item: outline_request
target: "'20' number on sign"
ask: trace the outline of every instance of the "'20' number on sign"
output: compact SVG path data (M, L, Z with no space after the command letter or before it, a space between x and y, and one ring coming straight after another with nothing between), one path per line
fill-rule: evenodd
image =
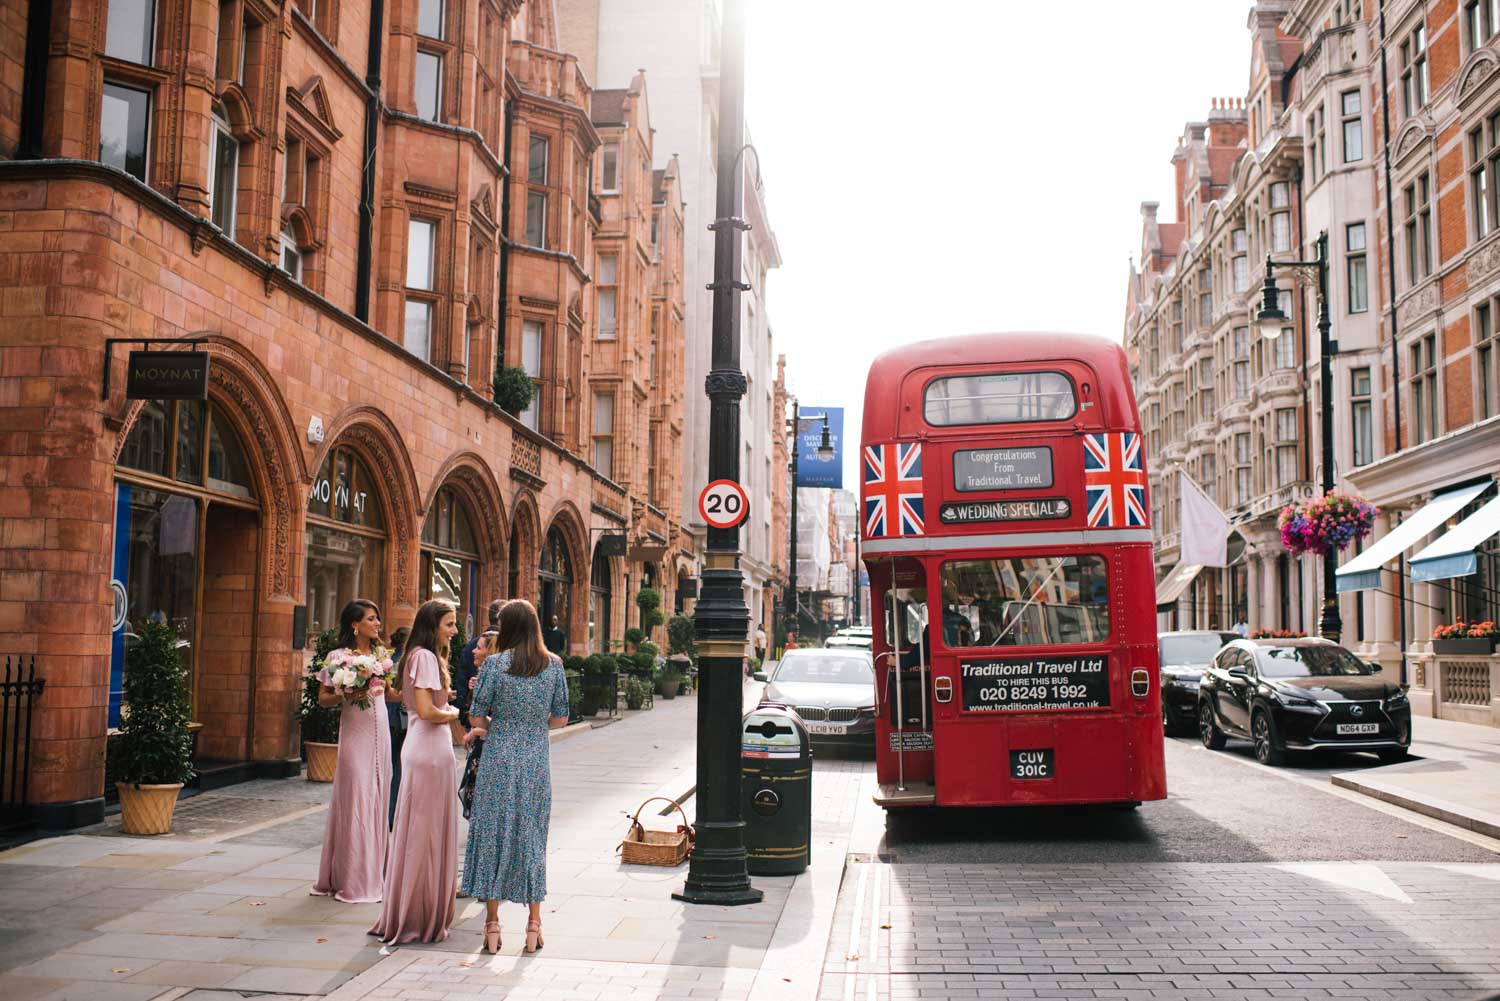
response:
M744 520L748 512L748 499L742 487L733 480L715 480L706 486L700 495L699 502L700 513L706 523L715 528L726 529L736 527Z

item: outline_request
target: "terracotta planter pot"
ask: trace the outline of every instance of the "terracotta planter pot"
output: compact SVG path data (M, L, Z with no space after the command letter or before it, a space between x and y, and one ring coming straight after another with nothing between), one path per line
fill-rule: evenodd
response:
M136 785L121 783L116 786L121 806L122 833L134 835L159 835L169 833L177 797L184 784Z
M307 757L307 780L315 782L333 782L336 773L338 746L336 743L327 743L305 742Z

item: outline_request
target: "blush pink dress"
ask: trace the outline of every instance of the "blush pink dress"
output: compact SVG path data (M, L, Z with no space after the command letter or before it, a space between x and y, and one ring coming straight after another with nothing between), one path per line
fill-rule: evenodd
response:
M449 694L443 687L440 665L434 653L420 648L409 655L404 670L402 697L408 711L408 729L402 751L402 778L398 795L385 880L382 913L369 933L389 944L444 941L454 917L458 858L458 801L455 757L449 725L424 721L417 715L416 689L429 689L435 707L447 707Z
M387 712L382 701L376 699L368 709L346 701L341 710L338 749L338 761L325 830L318 876L311 893L350 903L380 902L387 849L387 811L391 772L390 732Z

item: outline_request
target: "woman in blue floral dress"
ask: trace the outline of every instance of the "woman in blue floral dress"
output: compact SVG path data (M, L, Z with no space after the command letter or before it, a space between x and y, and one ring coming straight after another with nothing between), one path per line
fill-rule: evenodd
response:
M485 739L473 798L461 892L486 902L485 949L493 954L500 949L499 902L506 900L530 905L525 947L528 954L542 947L540 906L546 891L546 849L551 803L548 730L566 725L569 713L566 679L561 660L546 650L538 615L529 601L515 600L504 605L498 623L497 652L482 664L468 713L474 726L464 740Z

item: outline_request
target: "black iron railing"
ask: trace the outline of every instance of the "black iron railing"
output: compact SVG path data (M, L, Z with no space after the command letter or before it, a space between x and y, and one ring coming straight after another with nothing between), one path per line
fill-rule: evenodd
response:
M6 655L0 682L0 824L11 825L26 818L29 794L31 732L33 711L45 685L45 680L36 678L35 655Z

